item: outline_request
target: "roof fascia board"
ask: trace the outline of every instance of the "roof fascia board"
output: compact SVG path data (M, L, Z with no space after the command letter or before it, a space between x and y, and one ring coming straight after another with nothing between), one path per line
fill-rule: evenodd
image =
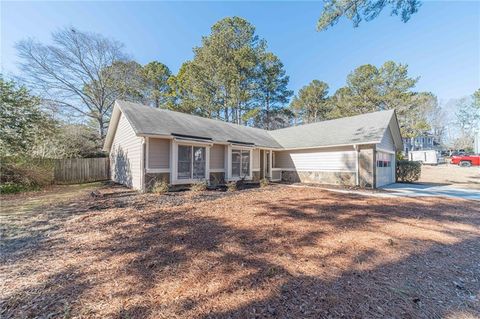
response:
M289 148L285 148L279 149L282 151L297 150L308 149L327 148L340 147L358 145L366 145L377 144L381 142L382 141L368 141L370 142L354 143L340 144L321 146L303 147Z
M256 145L254 143L246 142L239 141L233 140L228 140L226 141L234 144L240 144L245 145L252 146Z
M213 139L209 137L205 137L199 136L189 135L177 133L172 133L170 134L176 138L185 139L193 139L198 140L213 141Z
M194 145L207 146L211 146L214 144L210 141L200 140L188 139L180 138L176 138L172 140L179 145Z
M392 121L393 117L395 120L395 124L397 125L394 125L396 129L395 130L398 134L398 143L400 145L396 145L397 150L403 150L404 145L403 144L403 137L402 137L399 123L398 119L395 108L393 114L391 121L389 123L389 129L392 125ZM395 139L394 138L394 142L397 142ZM391 129L391 133L394 133L392 131ZM392 134L392 135L393 136L395 134Z
M115 102L108 128L107 129L107 133L105 137L104 145L103 146L103 150L109 152L113 143L113 140L116 134L116 132L121 115L123 113L116 102Z
M140 133L136 135L142 137L156 138L167 139L174 139L174 136L169 135L165 134L148 134Z

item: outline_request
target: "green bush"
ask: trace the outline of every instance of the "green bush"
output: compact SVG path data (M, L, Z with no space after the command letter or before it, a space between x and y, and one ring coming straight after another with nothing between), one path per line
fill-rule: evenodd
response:
M416 181L419 180L421 173L421 163L417 161L398 160L396 165L397 181L411 183Z
M201 192L207 190L207 187L208 185L206 181L198 181L200 182L196 182L192 184L191 185L190 190L193 192Z
M3 183L5 184L0 184L0 194L11 194L29 190L23 186L19 184L11 183Z
M0 159L0 183L2 190L9 191L17 190L17 192L35 189L52 184L54 179L54 161L46 159L35 159L23 157L4 157Z
M154 193L159 194L163 194L168 192L169 191L169 187L168 182L164 179L160 180L162 181L155 181L154 185L152 187L151 191Z

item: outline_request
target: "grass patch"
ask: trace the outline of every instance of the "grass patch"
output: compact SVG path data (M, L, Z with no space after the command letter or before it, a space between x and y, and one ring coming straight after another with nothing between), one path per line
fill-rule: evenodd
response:
M5 184L0 184L0 194L14 194L22 192L33 191L37 191L41 188L40 187L36 185L27 186L29 185L24 185L16 183L3 183Z

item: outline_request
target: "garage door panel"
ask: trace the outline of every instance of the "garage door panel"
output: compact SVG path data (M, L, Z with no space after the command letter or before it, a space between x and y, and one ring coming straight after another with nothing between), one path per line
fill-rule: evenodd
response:
M376 161L376 186L379 187L390 184L395 182L395 175L394 171L395 169L394 154L387 153L383 152L377 152Z

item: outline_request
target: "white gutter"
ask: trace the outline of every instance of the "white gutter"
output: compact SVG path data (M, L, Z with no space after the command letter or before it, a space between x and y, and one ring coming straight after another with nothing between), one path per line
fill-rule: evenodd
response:
M141 142L142 147L141 168L141 173L142 171L141 178L141 191L144 192L146 191L145 182L145 176L146 172L145 165L145 160L147 157L145 153L146 149L147 146L148 148L148 145L145 137L142 138L142 144Z
M281 151L298 150L308 149L327 148L339 147L350 146L355 145L359 146L360 145L365 145L378 144L382 141L370 141L372 142L367 142L352 144L354 143L344 144L329 145L323 146L317 146L305 147L287 148L283 148L277 150Z

